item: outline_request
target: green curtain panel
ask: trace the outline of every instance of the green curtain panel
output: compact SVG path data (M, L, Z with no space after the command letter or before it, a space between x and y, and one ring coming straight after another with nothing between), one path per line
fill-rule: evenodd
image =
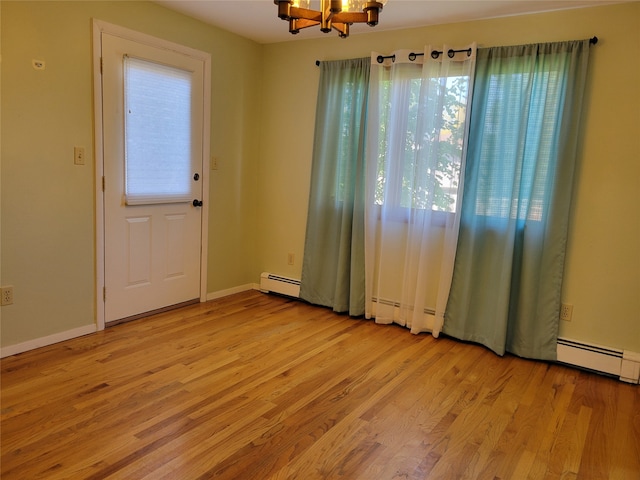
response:
M318 94L309 204L300 292L301 298L312 303L329 307L338 312L347 312L351 315L358 316L364 314L364 291L365 285L364 256L364 153L370 59L366 58L321 62Z
M459 238L451 290L445 315L444 333L460 339L482 343L502 356L506 351L523 357L556 360L558 323L565 253L582 102L589 54L589 40L568 42L483 49L478 50Z

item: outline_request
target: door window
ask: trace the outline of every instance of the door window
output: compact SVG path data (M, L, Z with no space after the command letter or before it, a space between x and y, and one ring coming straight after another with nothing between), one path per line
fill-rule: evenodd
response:
M191 106L192 72L132 57L124 56L125 145L125 200L127 205L187 202L193 198L191 172Z

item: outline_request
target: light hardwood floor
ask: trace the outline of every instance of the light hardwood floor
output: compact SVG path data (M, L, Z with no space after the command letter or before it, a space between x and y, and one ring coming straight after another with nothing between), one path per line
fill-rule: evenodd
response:
M2 359L1 479L232 479L236 480L317 479L381 480L400 479L640 479L640 387L564 366L495 355L485 348L425 334L413 335L399 326L382 326L281 297L251 291L109 328L103 332Z

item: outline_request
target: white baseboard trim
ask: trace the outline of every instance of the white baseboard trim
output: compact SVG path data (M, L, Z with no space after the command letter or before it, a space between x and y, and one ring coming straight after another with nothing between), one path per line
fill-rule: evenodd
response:
M98 330L96 325L92 324L43 337L31 340L22 343L4 347L0 347L0 358L3 358L57 343L78 337L94 333ZM206 294L207 296L207 301L220 298L237 293L250 290L259 290L259 286L256 282Z
M47 336L27 341L22 343L0 348L0 358L10 356L57 343L93 333L97 332L97 327L95 324L91 324Z
M231 288L208 293L206 299L208 301L239 293L250 290L259 290L259 285L255 283L246 284L234 287Z

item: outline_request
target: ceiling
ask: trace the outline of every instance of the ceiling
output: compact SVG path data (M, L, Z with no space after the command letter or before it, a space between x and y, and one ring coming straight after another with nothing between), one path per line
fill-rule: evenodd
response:
M622 2L626 0L510 0L506 1L484 0L388 0L380 16L379 24L375 27L376 31L400 29L430 25L525 14ZM297 35L291 35L288 31L288 24L277 17L277 7L272 0L153 0L158 4L263 44L300 40L325 36L318 28L314 27L302 31ZM351 35L371 32L371 28L365 24L351 25ZM314 4L319 5L319 0L312 1L312 9Z

